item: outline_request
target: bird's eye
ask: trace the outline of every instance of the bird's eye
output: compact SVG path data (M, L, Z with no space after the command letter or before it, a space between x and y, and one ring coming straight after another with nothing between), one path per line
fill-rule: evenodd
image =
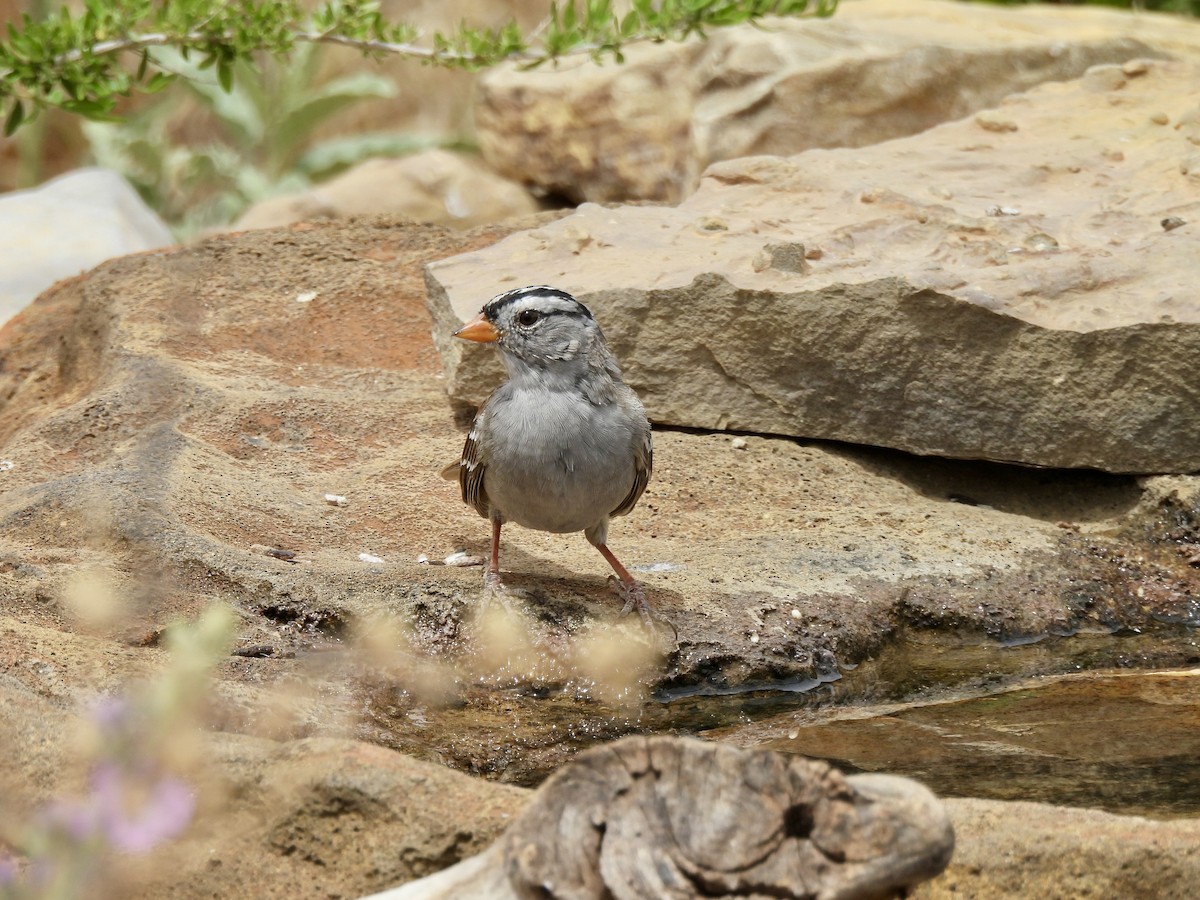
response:
M542 314L538 311L533 309L524 309L517 315L517 320L520 325L527 327L534 325L542 318Z

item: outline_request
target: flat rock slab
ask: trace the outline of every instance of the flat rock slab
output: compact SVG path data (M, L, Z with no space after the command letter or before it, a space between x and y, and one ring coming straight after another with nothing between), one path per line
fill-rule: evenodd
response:
M918 136L857 150L812 151L789 159L759 156L710 167L698 192L676 208L583 206L572 216L429 268L429 300L452 397L476 405L502 378L494 355L448 336L493 293L526 283L552 283L591 303L655 422L680 426L745 430L850 441L928 454L1127 472L1182 472L1200 469L1200 399L1182 374L1200 365L1200 145L1200 66L1142 62L1093 70L1079 81L1043 86L981 114Z

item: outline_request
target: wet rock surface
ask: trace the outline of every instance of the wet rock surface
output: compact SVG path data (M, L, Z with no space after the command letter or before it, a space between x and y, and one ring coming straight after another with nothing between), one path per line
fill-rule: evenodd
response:
M1071 806L1098 806L1114 813L1197 817L1200 813L1200 669L1167 672L1085 673L1024 680L1004 688L961 690L957 696L897 704L868 704L795 710L710 732L715 738L828 760L846 771L890 771L918 779L944 796L1050 801Z

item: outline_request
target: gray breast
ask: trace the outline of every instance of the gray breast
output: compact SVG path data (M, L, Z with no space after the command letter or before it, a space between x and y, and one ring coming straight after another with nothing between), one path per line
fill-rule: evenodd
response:
M488 429L493 438L486 463L485 487L492 504L506 520L534 529L555 532L578 532L599 523L627 497L634 480L634 449L639 438L617 404L596 406L574 392L514 388L511 383L488 404Z

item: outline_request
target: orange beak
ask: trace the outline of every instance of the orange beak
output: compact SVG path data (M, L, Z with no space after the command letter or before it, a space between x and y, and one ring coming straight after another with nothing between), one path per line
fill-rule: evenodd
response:
M485 343L496 342L500 337L500 333L484 316L482 312L454 333L454 337L476 342Z

